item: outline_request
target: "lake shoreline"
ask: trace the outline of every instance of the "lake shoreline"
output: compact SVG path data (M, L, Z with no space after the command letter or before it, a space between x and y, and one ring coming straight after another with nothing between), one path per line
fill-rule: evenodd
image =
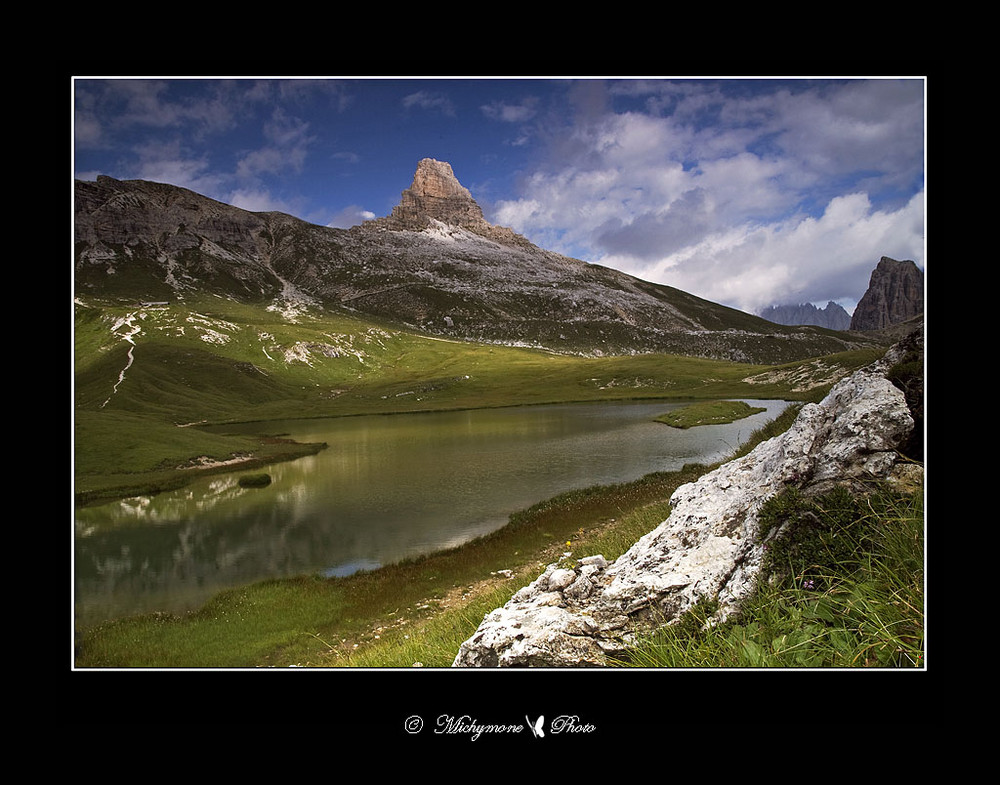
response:
M74 507L78 509L112 502L138 496L149 496L182 489L199 478L236 471L251 470L315 455L328 447L325 443L308 443L262 438L261 445L270 445L272 452L226 461L212 461L177 467L173 469L140 473L141 479L122 483L120 474L112 486L74 492Z
M266 580L220 592L199 610L181 614L152 613L120 617L77 630L77 667L285 667L295 664L323 667L366 667L355 658L364 650L377 652L398 632L400 638L411 637L431 617L466 613L476 586L514 592L523 580L570 550L575 555L622 550L643 532L621 529L636 512L653 516L644 523L650 528L666 515L669 496L678 484L693 480L711 467L693 463L675 471L651 473L631 482L586 488L561 494L512 515L502 528L458 546L346 576L331 578L307 575ZM240 631L240 627L221 623L245 613L248 603L261 608L262 624L294 627L287 633ZM788 426L796 406L790 406L739 445L737 454ZM284 634L289 638L272 652L271 636ZM226 636L247 635L235 644ZM314 623L303 620L312 612L318 616ZM302 625L314 631L302 633Z
M342 577L300 576L263 581L221 592L199 610L179 615L155 613L119 618L77 631L76 668L248 668L271 667L379 668L448 667L461 640L473 632L481 616L479 603L500 602L550 562L571 552L574 558L597 552L613 557L668 515L670 495L679 484L692 481L713 467L694 463L672 472L654 472L631 482L567 492L512 515L504 527L456 547ZM720 463L731 460L789 427L799 408L793 404L754 433ZM442 642L435 627L442 624L449 630ZM254 619L246 617L248 606L256 609Z
M193 458L191 465L165 470L140 472L135 478L116 475L107 486L74 492L74 506L78 508L98 505L129 498L178 490L200 478L231 471L237 466L241 469L255 469L314 455L327 447L325 443L303 443L261 436L262 444L284 443L285 449L245 458L195 464ZM694 396L641 396L501 404L480 407L470 406L365 412L353 412L278 418L189 423L179 427L189 427L213 433L226 433L235 426L265 426L269 423L294 420L304 422L318 420L367 417L386 417L500 409L532 408L548 406L655 402L673 403L680 402L707 402L725 400L717 397L701 398ZM789 404L796 402L788 398L738 396L742 400L782 400ZM720 420L715 425L726 421Z

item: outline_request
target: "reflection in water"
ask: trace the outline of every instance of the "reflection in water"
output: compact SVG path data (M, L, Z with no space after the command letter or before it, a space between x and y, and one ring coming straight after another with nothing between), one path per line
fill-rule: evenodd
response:
M286 433L298 441L327 441L329 448L316 455L268 467L273 482L265 488L240 488L237 473L204 479L176 492L131 499L76 511L75 589L78 620L85 624L120 615L152 611L180 612L198 607L216 591L272 577L309 573L341 575L460 544L504 525L512 513L569 489L634 480L652 471L672 471L691 461L707 463L720 459L786 406L782 401L754 401L768 411L735 423L680 431L652 421L654 417L683 403L588 404L268 423L267 431Z

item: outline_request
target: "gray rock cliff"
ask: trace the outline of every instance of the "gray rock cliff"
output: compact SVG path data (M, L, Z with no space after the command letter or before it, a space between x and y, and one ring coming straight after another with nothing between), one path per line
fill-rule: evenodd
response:
M863 331L880 330L905 321L923 313L924 306L923 287L923 274L913 261L899 261L883 256L871 276L869 286L859 302L852 317L850 329Z
M833 487L893 478L914 465L903 462L896 448L910 436L915 424L903 393L886 378L887 371L914 349L896 345L884 358L836 384L822 402L805 405L788 431L757 446L752 452L678 488L672 497L670 517L610 565L602 556L582 558L572 569L552 564L535 581L518 591L507 604L486 616L473 636L462 644L453 665L459 667L602 666L610 656L621 654L638 632L672 622L702 599L718 599L717 620L726 618L752 590L762 562L764 545L757 542L759 510L764 501L792 485L807 493L820 493ZM922 343L918 333L909 340Z

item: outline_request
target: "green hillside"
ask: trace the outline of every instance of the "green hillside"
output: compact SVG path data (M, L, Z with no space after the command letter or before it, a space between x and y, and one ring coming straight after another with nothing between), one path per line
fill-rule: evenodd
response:
M78 301L75 310L75 471L77 500L177 486L197 471L211 470L211 463L251 458L244 466L266 464L323 448L319 445L292 445L260 426L265 439L225 434L226 423L284 419L637 398L689 399L740 398L813 399L843 374L874 359L877 351L861 351L779 366L762 366L669 355L647 354L596 358L553 354L546 351L436 339L329 312L286 312L207 296L200 301L143 306Z

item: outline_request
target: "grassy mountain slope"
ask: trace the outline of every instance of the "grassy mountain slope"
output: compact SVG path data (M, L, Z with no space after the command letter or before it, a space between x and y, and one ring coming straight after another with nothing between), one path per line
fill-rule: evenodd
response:
M651 354L587 358L536 350L439 339L317 309L290 312L214 297L203 298L164 306L129 306L78 299L76 306L75 439L78 499L175 486L197 471L242 458L247 466L288 458L320 447L293 445L274 437L254 439L225 433L224 423L283 419L636 398L676 399L729 397L809 399L845 373L873 358L874 351L850 352L819 360L776 366L761 366L682 356Z

